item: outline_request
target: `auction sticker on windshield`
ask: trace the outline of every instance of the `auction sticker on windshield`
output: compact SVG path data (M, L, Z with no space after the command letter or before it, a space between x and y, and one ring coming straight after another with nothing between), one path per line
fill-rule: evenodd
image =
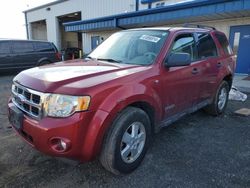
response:
M143 40L151 42L157 43L161 38L153 36L147 35L143 35L139 38L142 40Z

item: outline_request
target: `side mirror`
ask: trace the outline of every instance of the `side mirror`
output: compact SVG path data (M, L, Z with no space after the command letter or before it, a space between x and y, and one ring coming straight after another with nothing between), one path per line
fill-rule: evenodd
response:
M167 67L171 67L186 66L191 64L191 57L189 53L171 53L168 57L165 62L165 66Z

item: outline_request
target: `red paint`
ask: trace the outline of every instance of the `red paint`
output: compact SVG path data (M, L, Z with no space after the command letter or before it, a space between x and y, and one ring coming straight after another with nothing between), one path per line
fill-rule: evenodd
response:
M233 75L235 67L235 59L233 55L226 56L217 40L214 39L219 52L219 57L197 61L186 67L165 68L163 64L166 55L176 35L183 32L194 32L195 29L177 29L169 29L169 35L160 53L153 64L149 66L145 66L122 64L116 64L93 61L75 60L37 68L19 74L14 80L24 86L42 92L46 92L71 95L87 95L91 96L91 102L89 110L85 112L76 113L67 118L51 118L47 117L37 121L25 115L23 126L23 131L32 137L33 141L26 140L37 149L44 153L54 156L65 157L82 161L89 161L94 159L100 151L102 144L103 138L108 129L118 112L135 102L145 102L154 109L156 126L167 117L181 111L185 108L205 99L211 99L213 96L220 82L228 75ZM70 146L66 152L58 152L51 147L51 138L61 138L66 140ZM193 67L198 67L202 72L194 77L191 73ZM166 105L175 104L176 108L167 113L165 111ZM85 72L74 74L70 70L83 68ZM215 66L219 61L223 63L223 67L219 69ZM219 31L209 31L214 38L214 33ZM60 74L63 69L62 75L54 76L58 71ZM23 133L18 133L24 137Z

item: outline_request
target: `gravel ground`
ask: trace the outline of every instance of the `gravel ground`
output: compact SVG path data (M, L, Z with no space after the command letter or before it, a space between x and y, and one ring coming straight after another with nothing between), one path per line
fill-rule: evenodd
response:
M14 132L8 123L6 105L10 92L11 81L14 76L0 76L0 136L0 187L104 187L193 187L250 187L250 117L240 117L232 113L239 108L246 107L250 108L250 98L245 102L240 102L230 101L225 114L218 117L207 116L204 112L200 111L186 117L166 128L156 135L152 144L143 162L139 168L129 175L117 177L104 170L97 161L85 164L81 164L47 156L35 150L21 140Z

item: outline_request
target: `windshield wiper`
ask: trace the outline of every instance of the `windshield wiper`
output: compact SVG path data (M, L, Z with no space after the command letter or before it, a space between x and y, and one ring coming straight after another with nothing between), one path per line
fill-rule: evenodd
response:
M121 60L117 60L110 58L97 58L97 60L104 61L112 62L117 63L121 63L122 61Z
M90 56L88 56L83 59L89 59L94 60L94 58Z

